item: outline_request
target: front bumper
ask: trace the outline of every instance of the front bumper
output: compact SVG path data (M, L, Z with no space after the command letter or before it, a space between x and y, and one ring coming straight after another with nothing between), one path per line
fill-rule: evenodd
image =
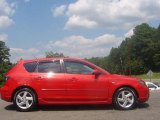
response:
M147 86L142 87L144 88L140 88L139 97L139 102L142 103L148 101L150 94L150 92Z
M0 89L0 100L1 98L1 87Z

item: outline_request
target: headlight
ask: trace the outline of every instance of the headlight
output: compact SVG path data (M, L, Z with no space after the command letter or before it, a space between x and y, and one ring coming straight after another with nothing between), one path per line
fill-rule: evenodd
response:
M139 83L145 86L146 86L146 84L144 80L139 80Z

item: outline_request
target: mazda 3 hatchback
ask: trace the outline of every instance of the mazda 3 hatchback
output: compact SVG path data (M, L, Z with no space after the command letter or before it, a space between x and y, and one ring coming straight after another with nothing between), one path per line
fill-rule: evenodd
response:
M147 101L149 97L149 90L144 81L136 78L121 75L111 74L107 72L101 68L91 63L81 59L69 58L43 58L45 59L26 60L22 60L18 61L16 65L6 74L6 81L4 85L0 90L1 91L0 95L2 99L9 102L13 102L18 111L30 111L34 109L37 105L60 104L112 104L118 109L126 110L135 108L137 103L141 103Z

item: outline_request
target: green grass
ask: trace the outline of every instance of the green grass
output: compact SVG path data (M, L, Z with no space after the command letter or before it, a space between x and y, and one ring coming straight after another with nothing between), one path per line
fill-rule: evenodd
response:
M135 77L143 79L150 79L147 75L148 74L143 74L141 75L132 75ZM158 73L153 73L153 77L152 75L151 79L158 79L160 80L160 72Z

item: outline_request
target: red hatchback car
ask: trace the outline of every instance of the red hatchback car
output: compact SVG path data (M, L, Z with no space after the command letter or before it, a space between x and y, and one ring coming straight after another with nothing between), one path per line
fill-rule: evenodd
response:
M84 60L72 58L43 58L45 59L25 60L20 60L6 75L6 81L4 85L0 90L1 91L0 95L2 99L9 102L13 102L16 107L18 111L29 111L36 107L37 104L88 104L113 104L117 109L121 109L126 110L135 108L136 104L140 102L146 102L149 97L149 90L144 81L139 79L120 75L111 74L107 72L101 68L91 63Z

